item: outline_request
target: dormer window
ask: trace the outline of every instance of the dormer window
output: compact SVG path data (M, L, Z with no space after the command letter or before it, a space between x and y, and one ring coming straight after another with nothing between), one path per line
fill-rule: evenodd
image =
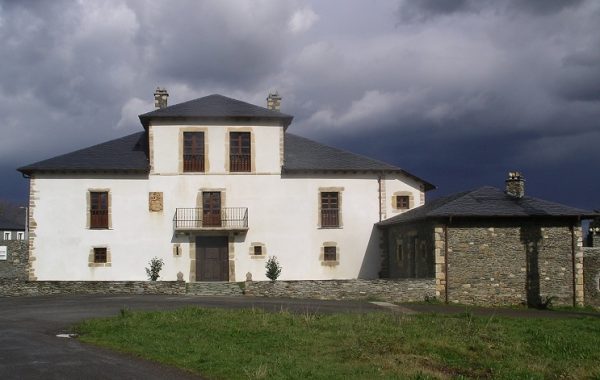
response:
M250 132L230 132L230 172L251 172L251 145Z
M204 153L204 132L184 132L183 135L184 144L183 155L183 172L205 172Z

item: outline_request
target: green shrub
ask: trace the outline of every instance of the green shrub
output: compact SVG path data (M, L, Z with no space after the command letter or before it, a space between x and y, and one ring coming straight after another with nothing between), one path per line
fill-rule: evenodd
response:
M266 267L266 275L272 282L276 281L279 276L280 276L282 268L277 259L276 256L271 256L268 260L265 267Z
M159 272L161 271L164 264L163 260L158 258L159 257L155 257L150 260L149 265L150 263L150 268L145 268L147 275L149 280L154 281L155 281L160 277Z

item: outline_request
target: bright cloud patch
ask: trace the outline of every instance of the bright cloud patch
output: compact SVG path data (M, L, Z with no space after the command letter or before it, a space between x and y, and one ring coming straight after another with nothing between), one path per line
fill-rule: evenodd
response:
M320 18L312 9L308 8L304 8L294 12L290 20L288 25L291 32L296 33L301 33L306 31L310 29L315 22Z

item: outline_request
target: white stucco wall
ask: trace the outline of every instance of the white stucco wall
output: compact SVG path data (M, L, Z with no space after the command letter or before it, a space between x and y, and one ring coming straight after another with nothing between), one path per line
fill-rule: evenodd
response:
M208 152L209 169L207 173L179 174L179 126L153 126L153 171L149 176L83 175L37 175L35 179L36 201L31 214L36 223L33 267L37 280L146 280L145 268L152 257L160 257L166 262L160 277L164 280L176 280L179 271L187 282L190 278L191 252L189 235L175 233L172 223L176 208L197 207L202 190L219 189L222 193L222 207L248 207L249 231L235 233L232 253L235 269L234 281L243 281L249 271L255 280L265 280L265 258L254 258L249 254L251 243L263 243L268 256L277 256L283 267L281 280L376 278L380 269L379 235L373 224L379 221L379 186L376 174L280 175L280 127L253 127L256 167L254 173L226 173L226 146L228 126L201 126L210 144ZM109 189L111 201L111 230L90 230L87 226L87 194L90 189ZM341 188L341 228L319 228L319 188ZM418 206L420 197L419 183L401 175L387 177L384 182L387 217L395 215L390 206L393 193L400 190L413 192ZM106 247L110 250L111 267L88 267L90 250L94 247ZM323 266L319 257L324 242L335 242L339 250L339 265ZM149 192L163 192L163 212L150 212L148 206ZM175 257L173 247L175 243L180 243L181 255Z
M252 154L254 173L267 173L272 174L280 172L280 139L281 127L273 126L239 126L231 125L227 126L217 125L200 126L186 125L151 125L149 128L152 135L151 151L152 161L152 174L167 175L180 174L181 136L183 132L204 132L204 136L206 149L205 158L207 169L204 174L223 174L229 172L228 161L229 132L244 131L251 131Z

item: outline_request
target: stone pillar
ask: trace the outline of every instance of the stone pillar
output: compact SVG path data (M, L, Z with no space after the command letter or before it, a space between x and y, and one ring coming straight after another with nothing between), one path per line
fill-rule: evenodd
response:
M35 211L36 201L39 199L34 176L32 175L29 182L30 188L28 214L29 212L28 235L28 244L29 248L28 257L28 277L29 281L36 281L35 268L36 254L35 250L36 246L35 241L37 227L37 223L35 217Z
M584 306L584 263L583 240L581 226L581 224L576 224L574 227L575 251L574 257L575 261L575 302L577 306Z
M445 267L446 263L445 246L445 241L444 230L443 226L436 226L434 229L434 246L435 268L435 280L436 298L440 299L445 301L446 289L446 278Z

